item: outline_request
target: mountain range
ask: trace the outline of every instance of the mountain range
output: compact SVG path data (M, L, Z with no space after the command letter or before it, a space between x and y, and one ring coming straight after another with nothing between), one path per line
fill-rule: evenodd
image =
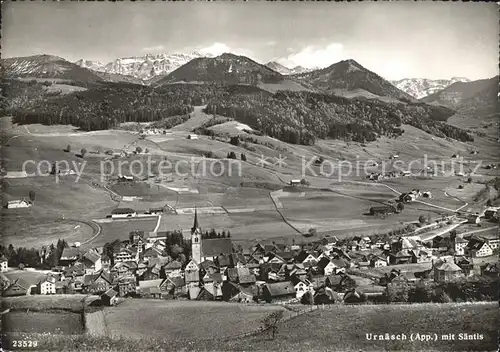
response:
M281 73L283 75L290 75L303 73L312 71L315 69L307 69L301 66L296 66L292 68L289 68L277 62L273 61L266 63L266 66L277 72Z
M454 77L450 79L440 79L436 80L421 78L407 78L399 80L391 81L390 82L399 89L405 92L415 98L420 99L433 94L439 91L444 89L452 84L456 82L470 82L470 80L466 78L462 77Z
M119 58L106 64L100 62L81 59L75 62L76 65L96 71L112 74L117 74L134 77L141 80L147 80L159 76L165 76L188 62L196 58L207 57L211 57L211 55L193 51L195 52L167 54L166 53L152 54L147 54L143 56Z

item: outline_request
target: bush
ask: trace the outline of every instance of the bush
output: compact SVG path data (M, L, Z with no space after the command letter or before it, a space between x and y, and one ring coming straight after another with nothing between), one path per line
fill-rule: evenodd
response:
M247 161L247 158L245 154L241 153L240 158L242 161Z
M231 136L230 143L231 144L235 146L238 146L240 142L239 137L240 136L233 136L232 138Z
M227 154L227 158L230 159L237 159L236 154L234 152L230 152Z

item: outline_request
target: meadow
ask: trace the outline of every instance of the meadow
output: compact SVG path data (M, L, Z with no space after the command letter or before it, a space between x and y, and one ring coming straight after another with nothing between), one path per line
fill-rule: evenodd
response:
M259 328L261 319L272 312L285 309L279 306L267 305L249 305L220 302L182 301L148 300L136 300L128 299L116 307L104 308L106 325L112 335L117 337L148 338L162 338L167 340L204 339L220 339L248 332Z

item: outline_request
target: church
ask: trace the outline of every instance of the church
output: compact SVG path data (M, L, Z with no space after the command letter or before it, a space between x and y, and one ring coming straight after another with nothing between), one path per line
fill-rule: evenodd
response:
M192 256L193 261L197 264L199 264L207 260L216 260L219 255L225 255L233 253L233 245L231 239L229 238L202 239L202 233L198 222L197 209L195 209L194 223L191 232Z

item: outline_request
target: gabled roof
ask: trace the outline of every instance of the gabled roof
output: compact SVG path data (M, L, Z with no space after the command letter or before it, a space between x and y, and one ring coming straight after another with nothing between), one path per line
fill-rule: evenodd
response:
M272 297L276 297L288 295L295 294L295 292L294 285L289 281L285 281L287 282L267 283L265 286Z
M217 282L222 283L222 275L219 273L215 273L211 274L207 274L203 279L204 282Z
M256 283L256 279L255 275L251 274L249 275L241 275L239 276L239 280L240 284Z
M218 238L214 239L206 239L202 240L202 256L207 257L214 257L223 254L231 254L233 251L233 247L232 242L230 238Z
M171 277L167 279L168 281L172 282L173 285L177 287L181 287L185 285L185 281L183 277L177 276L175 277Z
M449 272L461 272L462 270L459 266L454 263L446 261L442 262L439 262L434 264L435 269L437 270Z
M89 261L93 263L97 262L101 257L99 254L92 250L87 252L83 255L83 258L88 260Z
M79 248L69 247L65 247L61 255L60 260L77 260L81 253L81 249Z
M144 289L148 289L154 287L160 287L164 280L165 279L156 279L154 280L149 280L139 281L139 287L141 290Z
M135 210L134 210L130 208L117 208L112 211L112 214L126 214L135 213Z
M466 248L472 250L478 250L482 248L482 247L485 243L486 242L478 239L471 239L467 245Z
M167 270L178 270L182 268L182 263L178 261L171 261L171 262L166 265L165 265L164 269Z
M206 260L201 263L200 262L200 267L205 270L210 267L217 268L217 265L211 260Z
M117 292L112 288L109 289L101 295L101 297L105 297L112 298L114 297L119 293Z

